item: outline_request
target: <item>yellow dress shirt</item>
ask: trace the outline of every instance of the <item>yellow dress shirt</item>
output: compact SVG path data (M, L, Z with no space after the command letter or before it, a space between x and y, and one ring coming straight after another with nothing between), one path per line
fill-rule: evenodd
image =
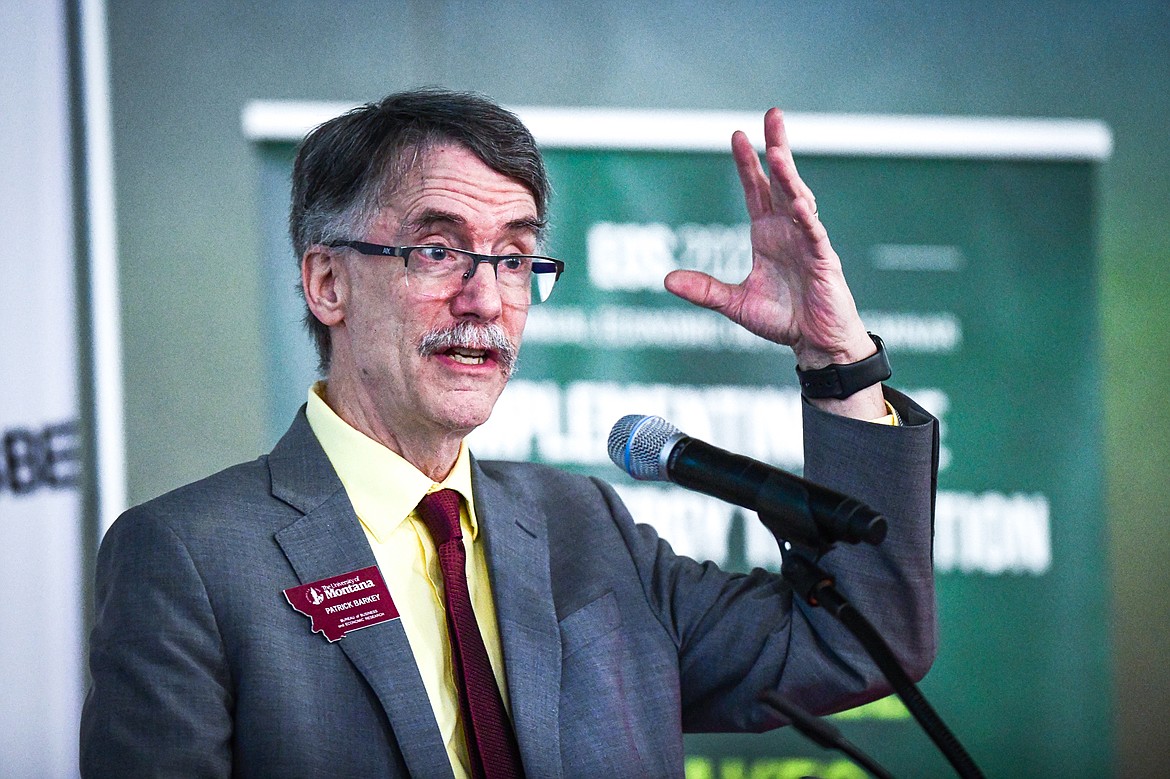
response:
M462 495L461 522L467 554L467 576L472 605L505 706L510 711L497 621L484 551L473 506L469 455L465 445L461 447L455 467L441 484L434 482L401 457L347 424L322 399L324 383L315 384L308 393L307 420L344 486L365 533L397 609L437 721L456 777L470 777L470 765L452 662L445 611L442 576L433 540L414 508L425 495L442 488L454 489Z

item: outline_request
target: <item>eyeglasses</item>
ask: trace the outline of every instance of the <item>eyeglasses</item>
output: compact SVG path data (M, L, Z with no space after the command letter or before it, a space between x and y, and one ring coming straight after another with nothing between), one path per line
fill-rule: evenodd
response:
M564 268L564 262L549 257L530 255L486 255L443 246L416 246L396 247L351 240L338 240L326 245L336 248L351 248L366 256L394 256L404 259L407 285L422 296L440 298L450 297L458 293L466 281L472 278L480 263L488 263L493 269L502 301L511 305L528 306L546 301Z

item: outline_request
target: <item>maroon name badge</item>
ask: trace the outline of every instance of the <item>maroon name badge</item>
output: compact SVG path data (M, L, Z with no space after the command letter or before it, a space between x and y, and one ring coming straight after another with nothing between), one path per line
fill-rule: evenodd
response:
M311 631L322 633L331 643L339 640L349 632L399 618L399 614L392 600L387 586L377 566L366 568L283 590L283 594L294 609L311 618Z

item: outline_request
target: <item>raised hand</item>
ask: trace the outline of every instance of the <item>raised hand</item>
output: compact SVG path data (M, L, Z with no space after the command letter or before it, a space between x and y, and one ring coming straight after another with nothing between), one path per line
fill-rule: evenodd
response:
M753 253L752 271L738 284L725 283L699 271L675 270L665 278L666 288L683 299L718 312L765 339L792 347L801 368L817 368L833 363L852 363L874 354L875 346L867 335L842 271L841 263L818 216L815 196L798 174L784 128L782 113L773 107L764 117L766 172L745 133L737 132L732 136L732 149L750 218ZM880 392L863 392L845 401L817 401L821 405L841 413L862 416L879 416L885 412Z

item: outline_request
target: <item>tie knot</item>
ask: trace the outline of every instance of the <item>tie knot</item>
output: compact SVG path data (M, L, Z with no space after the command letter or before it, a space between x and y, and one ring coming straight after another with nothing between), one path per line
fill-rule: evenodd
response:
M460 494L452 489L443 489L426 495L418 505L417 512L430 532L437 546L453 539L462 539L460 524Z

